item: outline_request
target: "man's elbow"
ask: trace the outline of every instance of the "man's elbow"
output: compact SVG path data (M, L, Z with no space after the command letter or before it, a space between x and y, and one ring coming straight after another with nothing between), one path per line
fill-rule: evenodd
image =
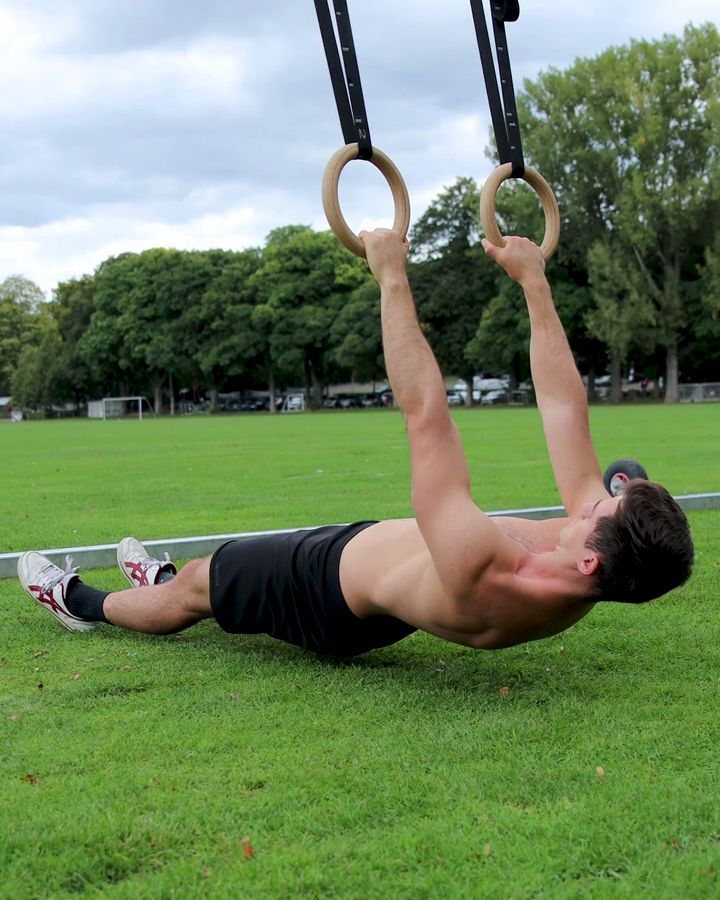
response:
M404 411L404 416L410 441L415 440L419 442L430 441L436 441L454 427L447 402L441 403L434 399L423 398L410 409Z

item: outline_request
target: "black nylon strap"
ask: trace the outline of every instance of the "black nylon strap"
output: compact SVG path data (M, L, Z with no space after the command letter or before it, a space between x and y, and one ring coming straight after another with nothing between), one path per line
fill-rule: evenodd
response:
M372 155L372 147L347 4L346 0L333 0L333 7L338 31L339 47L328 6L328 0L315 0L315 7L344 139L346 144L358 142L359 148L359 158L370 159Z
M502 0L491 0L493 29L502 94L501 98L485 17L481 0L470 0L495 138L501 163L512 163L512 177L522 177L524 170L524 161L512 75L504 25L505 21L515 21L520 13L518 3L507 3Z

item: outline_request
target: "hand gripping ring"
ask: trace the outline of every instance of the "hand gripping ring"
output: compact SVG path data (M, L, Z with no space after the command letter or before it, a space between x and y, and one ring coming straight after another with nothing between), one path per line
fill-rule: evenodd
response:
M365 249L361 240L351 231L344 218L340 209L338 193L339 177L347 162L358 158L358 143L344 145L331 157L325 169L322 182L322 199L325 213L331 229L343 245L358 256L365 258ZM370 160L386 178L394 199L395 215L392 230L405 239L408 231L410 220L410 203L407 188L399 171L390 158L377 148L373 148L373 153Z
M534 190L539 198L545 214L545 234L540 248L546 261L554 254L558 243L560 231L560 215L558 205L552 190L546 180L533 167L525 166L523 178ZM512 163L505 163L494 169L483 186L480 203L480 215L482 227L485 235L491 243L501 247L505 246L505 242L498 228L496 218L496 194L501 184L512 175Z

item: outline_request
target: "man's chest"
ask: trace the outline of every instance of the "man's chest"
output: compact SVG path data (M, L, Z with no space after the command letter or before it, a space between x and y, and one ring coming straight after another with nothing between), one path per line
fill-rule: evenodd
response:
M568 524L568 518L534 520L512 517L498 516L493 519L494 523L509 537L530 551L535 553L551 551L555 548L560 531Z

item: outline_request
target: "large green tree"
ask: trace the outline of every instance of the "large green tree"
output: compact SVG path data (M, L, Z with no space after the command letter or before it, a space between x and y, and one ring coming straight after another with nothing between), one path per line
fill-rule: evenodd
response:
M225 251L182 251L157 248L138 254L127 254L104 261L95 274L94 309L87 330L78 344L79 357L88 365L95 381L105 392L116 391L123 393L152 391L156 411L162 410L164 395L168 396L172 413L178 380L191 381L205 341L213 326L211 319L200 311L205 292L235 255Z
M119 323L126 300L133 288L138 255L130 252L114 257L110 257L99 265L94 274L95 287L92 312L88 326L77 344L78 357L87 368L100 396L144 392L146 385L145 373L125 366L123 354L124 336Z
M692 333L684 344L680 363L694 381L711 381L715 382L720 380L720 229L716 235L714 244L707 248L702 274L692 301L690 316L695 325Z
M135 260L131 289L123 301L118 324L122 338L120 363L124 368L144 371L152 386L155 410L159 413L163 407L163 395L167 393L171 415L175 412L176 379L189 380L192 376L192 361L196 353L199 335L194 327L193 308L200 305L209 283L222 266L214 254L157 248L142 252Z
M339 312L331 327L332 357L340 369L348 372L351 381L376 381L384 377L384 363L380 307L380 289L374 279L369 279L352 292L348 301Z
M588 396L594 400L594 381L597 370L605 367L607 352L602 343L590 332L587 322L587 312L592 303L586 260L576 261L565 247L567 234L563 234L557 251L547 266L547 272L553 291L554 300L579 369L588 376ZM506 371L511 374L527 370L529 326L522 290L508 286L505 275L497 275L500 280L497 292L492 301L492 317L484 320L469 353L475 353L484 346L506 360L504 365L492 364L495 371ZM528 236L539 244L542 240L545 224L541 206L534 192L521 180L509 180L502 188L497 197L497 210L503 233ZM507 323L507 333L499 334L498 327L503 320Z
M46 303L37 311L33 339L23 347L12 375L10 383L13 401L16 405L47 411L64 397L65 369L62 357L63 346L57 324Z
M590 249L588 256L589 275L594 305L587 313L585 319L591 330L608 348L611 379L610 401L617 403L621 400L621 367L633 346L646 351L652 348L655 337L656 311L643 290L640 275L635 269L624 269L622 257L615 253L607 242L597 241Z
M11 379L24 349L37 344L40 337L38 330L38 317L40 306L45 299L43 292L35 283L21 276L14 275L6 278L0 285L0 394L6 394L10 392Z
M304 380L312 395L312 404L321 405L323 389L332 366L331 352L333 348L331 333L333 323L356 289L369 277L366 263L349 253L330 232L316 232L305 226L288 226L271 232L264 248L262 265L251 281L259 299L253 322L268 335L268 376L276 372L285 381L293 377Z
M609 49L594 59L579 60L566 71L548 70L533 83L526 82L521 115L526 148L554 187L564 218L563 248L577 268L587 267L587 252L599 242L619 260L616 270L629 297L640 279L645 302L653 304L655 339L666 351L666 400L677 400L678 345L688 326L688 306L704 248L720 224L720 33L710 24L686 28L683 37L669 36L657 41L633 41L627 46ZM602 315L588 320L600 338ZM604 295L595 288L596 297L601 303Z
M255 291L252 285L252 277L260 266L261 258L259 250L250 249L239 253L227 254L222 270L208 283L199 304L190 305L187 312L187 322L195 336L194 362L210 389L212 413L218 409L218 391L229 377L246 376L256 368L266 348L266 341L263 334L253 323L253 314L255 307Z
M95 304L95 278L91 275L84 276L59 283L53 292L53 298L49 306L52 315L57 324L61 344L59 359L62 376L54 385L58 393L55 399L80 403L89 399L96 393L96 387L93 381L91 368L78 351L79 342L89 327Z

